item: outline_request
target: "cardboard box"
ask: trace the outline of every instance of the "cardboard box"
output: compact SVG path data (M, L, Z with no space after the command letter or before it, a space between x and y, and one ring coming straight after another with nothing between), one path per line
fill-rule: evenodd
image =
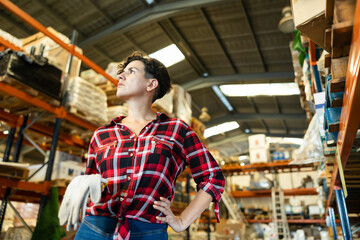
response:
M248 137L249 147L250 151L252 149L267 148L268 146L268 144L266 140L266 135L264 134L255 134L257 135L252 135Z
M270 157L270 153L268 148L261 148L257 149L250 149L250 162L251 164L258 163L265 163L269 162Z
M26 52L30 53L32 47L36 47L35 54L39 54L41 45L45 46L44 53L43 51L43 56L48 58L49 63L53 65L62 71L65 72L67 60L69 55L69 52L60 46L51 39L41 32L40 32L21 40L22 42L23 48ZM81 64L81 60L76 57L73 57L71 71L70 76L73 77L79 76ZM65 43L70 44L69 38L50 27L46 28L59 38ZM81 48L75 47L76 51L82 54L83 52Z
M296 28L303 34L308 37L319 46L326 50L326 51L330 52L330 46L325 46L325 30L331 23L330 19L325 19L326 0L293 0L291 1L294 23Z
M341 58L335 58L331 60L331 71L332 79L340 78L345 77L346 77L346 75L348 64L348 57L343 57Z
M71 180L75 177L79 175L83 175L86 168L85 163L81 163L81 158L78 156L72 155L65 152L56 151L54 162L52 175L51 180L62 179L67 179ZM41 170L32 177L29 181L32 182L44 181L47 168L46 164ZM29 171L29 177L42 166L42 164L36 164L28 167ZM49 151L46 153L49 154Z
M245 228L246 228L245 224L238 220L228 220L222 219L219 224L218 222L216 225L216 239L227 240L239 238L240 239L245 239Z

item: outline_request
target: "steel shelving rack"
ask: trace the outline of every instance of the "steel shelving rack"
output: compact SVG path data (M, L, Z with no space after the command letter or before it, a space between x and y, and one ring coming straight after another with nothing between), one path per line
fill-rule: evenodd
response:
M39 111L45 111L53 114L57 117L54 129L48 127L37 123L31 122L26 117L17 115L0 109L0 119L9 123L11 128L4 155L4 160L7 161L10 154L12 145L17 128L20 127L17 142L14 151L17 155L22 145L23 129L28 125L30 130L52 138L52 142L50 148L50 152L47 170L44 183L33 183L23 180L0 177L0 183L1 187L0 196L2 198L0 222L0 230L3 222L8 200L40 202L40 213L46 202L47 196L51 187L51 178L52 170L56 148L59 140L71 146L87 149L87 143L80 139L60 132L61 121L66 120L88 130L95 130L97 126L66 111L64 106L54 106L36 97L30 95L4 82L0 82L0 90L4 93L19 99L39 109ZM75 45L66 43L62 41L45 27L29 15L8 0L0 0L0 5L7 9L28 24L44 34L58 44L73 56L77 57L84 63L95 71L102 75L112 83L117 84L117 80L113 78L102 69L89 59L75 50ZM20 51L21 49L8 41L0 37L0 50L4 50L5 48L9 48L15 51ZM61 197L64 193L66 188L59 188L59 194ZM11 189L15 189L15 193L11 194Z

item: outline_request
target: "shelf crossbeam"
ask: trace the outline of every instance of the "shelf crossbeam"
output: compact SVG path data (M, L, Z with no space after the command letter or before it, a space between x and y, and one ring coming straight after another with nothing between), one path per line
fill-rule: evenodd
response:
M54 114L58 116L57 117L68 120L74 123L87 129L92 130L94 131L97 127L97 126L70 113L66 112L65 108L61 106L59 107L52 106L52 105L48 103L30 95L14 87L13 87L6 83L2 82L0 82L0 91L2 91L10 95L26 102L32 105Z
M300 165L290 165L288 164L292 161L290 160L286 160L288 161L282 161L267 163L263 163L253 164L241 166L242 165L228 166L223 166L221 170L225 173L234 173L239 172L237 173L246 172L259 171L263 170L280 169L295 169L310 168L314 166L312 164Z
M233 197L238 198L248 198L267 197L271 197L271 189L267 190L256 190L236 191L232 191L231 193ZM284 194L284 196L289 196L308 195L317 195L318 193L315 188L300 188L296 189L285 189L283 190Z

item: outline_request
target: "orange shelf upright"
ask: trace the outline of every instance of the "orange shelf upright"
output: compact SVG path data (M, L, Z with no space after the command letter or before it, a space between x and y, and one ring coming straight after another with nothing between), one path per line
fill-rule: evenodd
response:
M345 89L343 99L343 103L340 120L340 128L337 141L338 154L336 154L335 158L339 157L344 170L350 155L350 154L360 123L360 116L359 112L360 106L360 85L359 81L360 73L360 1L357 0L354 18L354 23L352 35L352 41L349 56L345 85ZM337 161L334 161L334 166L330 190L328 198L327 207L332 206L334 197L334 187L340 187L341 184L339 171Z

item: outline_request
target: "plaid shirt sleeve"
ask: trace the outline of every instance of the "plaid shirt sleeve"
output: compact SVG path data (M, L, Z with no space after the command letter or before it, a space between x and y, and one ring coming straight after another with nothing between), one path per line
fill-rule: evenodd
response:
M225 184L225 180L221 170L216 161L205 146L201 141L193 130L189 126L184 141L184 150L187 162L190 168L192 175L197 186L198 191L201 189L211 195L215 204L214 208L218 223L220 221L219 214L219 203L221 198L221 194L223 193Z
M96 151L98 146L97 141L97 131L95 131L91 139L88 151L88 157L86 166L85 175L98 174L99 174L99 172L97 168L96 159Z

